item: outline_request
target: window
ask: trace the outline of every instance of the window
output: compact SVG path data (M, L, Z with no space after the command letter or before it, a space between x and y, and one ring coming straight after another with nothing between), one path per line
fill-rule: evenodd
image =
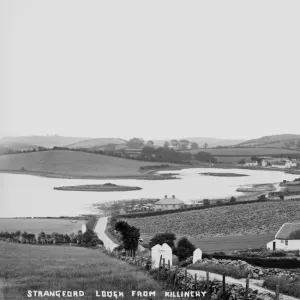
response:
M285 240L285 244L287 247L288 243L288 240Z
M177 207L175 206L177 205L173 205L173 208Z
M281 240L281 243L284 243L284 240Z

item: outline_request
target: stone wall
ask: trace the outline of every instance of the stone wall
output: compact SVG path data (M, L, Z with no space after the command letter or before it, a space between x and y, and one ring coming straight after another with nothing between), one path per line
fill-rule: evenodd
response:
M235 267L241 270L245 270L249 275L249 278L256 279L264 279L269 276L289 276L290 278L299 277L300 275L300 269L287 269L267 268L263 268L255 266L253 266L244 261L240 260L213 259L209 260L210 259L204 259L195 263L195 265L207 266L208 265L226 265L230 266Z

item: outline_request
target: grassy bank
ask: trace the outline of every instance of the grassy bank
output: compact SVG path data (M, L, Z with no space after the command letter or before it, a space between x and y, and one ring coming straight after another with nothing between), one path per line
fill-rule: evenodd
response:
M131 294L132 290L144 290L161 292L161 288L158 283L143 272L132 266L124 262L108 256L100 251L73 247L66 247L36 246L6 243L0 242L0 278L4 283L2 294L9 299L21 299L26 298L27 290L39 290L43 291L50 290L78 291L80 290L85 292L85 299L97 299L95 291L124 291L124 299L132 299ZM43 297L43 299L53 299L53 297Z
M48 177L71 178L96 179L122 178L139 179L169 179L166 177L160 176L156 176L150 173L140 173L140 167L147 165L157 165L157 163L140 161L103 155L72 151L54 150L49 151L6 155L0 156L0 171L7 173L28 174Z
M247 272L244 270L234 266L228 265L220 265L222 264L214 265L205 265L205 266L197 264L194 264L187 267L187 268L191 270L196 270L209 271L209 272L218 274L222 275L224 272L226 276L227 276L238 279L245 278L248 276L248 272Z
M280 292L287 295L295 297L300 298L300 278L295 278L293 279L289 277L283 276L278 277L274 276L275 277L268 277L264 282L264 286L274 291L276 290L276 285L279 284L280 288Z

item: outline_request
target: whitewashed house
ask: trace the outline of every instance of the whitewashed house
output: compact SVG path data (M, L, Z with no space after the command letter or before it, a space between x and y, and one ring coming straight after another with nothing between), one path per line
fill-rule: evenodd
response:
M172 196L172 198L168 198L167 195L165 197L154 204L154 209L155 211L160 210L168 210L179 209L183 207L184 203L184 202L176 198L175 199L175 195Z
M267 243L267 249L270 250L280 250L289 251L300 250L300 223L286 223L281 226L281 227L275 236L275 239Z
M279 161L275 161L271 163L272 165L272 167L285 169L286 168L291 168L292 166L292 162L289 160L281 160Z
M245 164L244 165L245 167L249 167L258 166L258 162L257 161L249 160L245 160Z

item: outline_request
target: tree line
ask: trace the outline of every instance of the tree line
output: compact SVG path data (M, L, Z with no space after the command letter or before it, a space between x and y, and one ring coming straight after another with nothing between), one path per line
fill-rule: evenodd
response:
M0 239L7 241L12 242L27 244L38 244L42 245L61 244L71 244L69 243L76 244L81 246L90 247L94 247L98 245L103 245L103 242L101 241L93 230L88 229L84 234L80 229L77 233L63 234L54 232L50 234L46 234L46 233L42 231L37 235L30 233L18 231L14 232L6 232L0 231Z

